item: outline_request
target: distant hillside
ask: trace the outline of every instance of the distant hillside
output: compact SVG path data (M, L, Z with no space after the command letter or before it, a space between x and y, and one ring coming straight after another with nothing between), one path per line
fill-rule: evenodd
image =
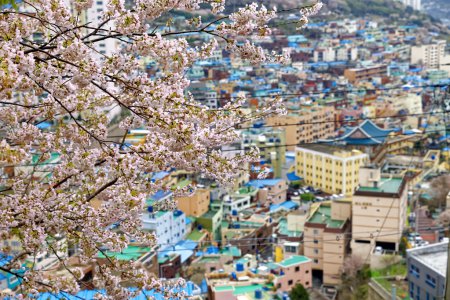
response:
M443 23L448 26L450 26L450 0L422 0L422 7L423 11L428 13L430 15L436 19L438 19Z

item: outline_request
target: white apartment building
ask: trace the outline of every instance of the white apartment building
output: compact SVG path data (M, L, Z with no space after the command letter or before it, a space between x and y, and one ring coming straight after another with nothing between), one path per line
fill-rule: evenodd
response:
M401 2L407 6L409 6L413 8L415 10L419 10L419 12L422 8L421 4L421 0L400 0Z
M143 229L155 232L157 239L157 244L164 248L168 245L173 245L182 240L186 233L186 217L183 212L178 210L173 212L171 211L164 211L150 212L151 208L150 211L144 212L141 218Z
M251 199L250 195L244 195L234 194L232 195L227 195L224 197L223 206L223 214L225 215L230 214L234 211L238 212L243 210L249 208L251 204Z
M428 68L435 69L439 69L444 60L445 54L446 40L438 40L433 43L424 45L414 46L411 49L411 64L421 64Z

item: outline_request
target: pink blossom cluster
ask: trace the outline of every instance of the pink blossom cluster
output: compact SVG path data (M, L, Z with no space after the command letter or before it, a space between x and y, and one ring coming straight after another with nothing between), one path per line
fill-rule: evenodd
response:
M0 239L19 239L23 253L15 256L14 263L3 267L12 272L44 250L56 256L69 244L78 244L80 261L95 266L95 285L106 289L108 296L98 294L98 298L128 299L132 294L122 283L131 281L139 288L163 290L166 286L181 286L183 282L163 283L133 262L125 263L112 259L105 264L98 264L97 255L105 247L112 251L121 251L133 241L144 245L155 246L155 234L142 230L141 218L147 197L159 190L172 189L163 182L150 182L145 174L174 168L203 174L226 186L231 186L242 167L258 158L259 152L255 149L229 157L219 148L239 140L235 125L284 112L281 98L272 98L248 115L241 112L248 102L243 96L217 109L210 109L196 101L186 90L190 83L185 73L197 60L210 58L223 40L234 54L254 63L264 61L287 61L288 54L269 53L249 40L240 45L236 40L239 35L255 32L262 36L270 33L267 23L276 17L276 11L254 4L242 8L228 17L231 23L220 23L226 16L220 15L213 24L219 24L216 29L195 24L190 32L209 35L211 39L194 46L181 36L182 32L162 32L149 30L152 21L173 9L196 11L202 2L210 4L212 13L219 14L224 8L225 0L137 0L131 9L125 7L125 0L108 0L107 8L98 23L86 23L82 17L84 11L92 7L93 0L23 0L19 10L0 10L0 130L6 133L0 140L0 167L14 170L11 175L0 178L0 186L5 189L0 193ZM75 292L82 288L80 269L66 269L72 276L61 278L48 276L41 270L31 268L25 272L22 297L42 290ZM127 131L139 127L150 131L141 144L129 146L124 143ZM144 71L141 64L142 56L156 62L158 74L151 79ZM108 111L118 107L122 113L114 128L121 130L120 136L111 136L109 128L113 124ZM107 55L100 53L97 46L107 40L115 40L119 46ZM46 132L38 128L42 122L52 122L54 127ZM195 187L188 187L173 192L178 195L191 193ZM175 209L174 202L160 204L156 209ZM58 235L64 237L68 244L62 245L55 242ZM118 231L107 229L114 223L121 224ZM59 256L61 266L66 267L67 258ZM168 298L176 296L166 288ZM59 157L56 162L50 162L56 153ZM0 252L10 253L11 249L5 247ZM311 15L318 7L303 14ZM33 39L33 35L40 36L39 41Z

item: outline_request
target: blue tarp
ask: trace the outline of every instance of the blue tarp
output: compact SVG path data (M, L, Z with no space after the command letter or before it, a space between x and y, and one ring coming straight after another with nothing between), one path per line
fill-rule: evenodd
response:
M49 122L42 122L38 124L37 123L36 127L42 130L43 129L47 129L51 127L53 125Z

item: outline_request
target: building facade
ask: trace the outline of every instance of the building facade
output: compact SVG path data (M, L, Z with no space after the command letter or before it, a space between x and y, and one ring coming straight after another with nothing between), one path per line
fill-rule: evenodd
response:
M312 260L312 269L322 271L324 285L336 285L341 283L341 272L345 258L349 251L350 233L351 227L350 223L351 203L347 201L334 201L331 203L322 203L312 212L310 217L305 224L304 237L304 255Z
M183 212L179 210L175 211L161 211L153 212L151 209L142 215L142 225L144 230L152 231L156 234L157 240L158 245L174 244L182 240L186 233L186 216Z
M358 68L346 69L344 72L344 76L352 83L353 83L375 77L383 77L387 76L387 66L385 65L378 65L374 66L366 67L362 68Z
M446 270L448 255L448 242L445 242L407 250L407 264L409 288L409 295L411 299L444 299L445 286L446 280Z
M207 212L208 212L210 201L210 192L208 189L198 188L196 189L193 195L180 197L174 197L177 202L177 207L187 215L190 216L199 217ZM181 184L184 185L184 183Z
M316 106L303 106L298 109L290 110L288 115L282 116L275 116L267 118L266 121L267 125L282 128L284 128L286 132L286 142L288 151L294 151L296 144L303 143L309 143L321 139L325 139L334 135L335 127L335 111L334 107Z
M377 167L365 167L360 170L359 182L360 186L355 192L353 196L352 215L352 252L366 258L377 247L382 247L384 252L391 253L399 251L400 239L406 223L407 199L407 188L406 179L402 177L397 177L394 175L382 176L380 169Z
M416 46L411 47L411 64L421 64L426 67L430 69L439 69L443 59L445 55L446 40L439 40L432 43Z
M368 155L356 150L348 151L341 148L318 144L307 145L296 148L296 167L295 169L296 175L302 177L305 183L314 187L322 189L325 193L337 194L352 195L358 184L359 168L368 162Z

